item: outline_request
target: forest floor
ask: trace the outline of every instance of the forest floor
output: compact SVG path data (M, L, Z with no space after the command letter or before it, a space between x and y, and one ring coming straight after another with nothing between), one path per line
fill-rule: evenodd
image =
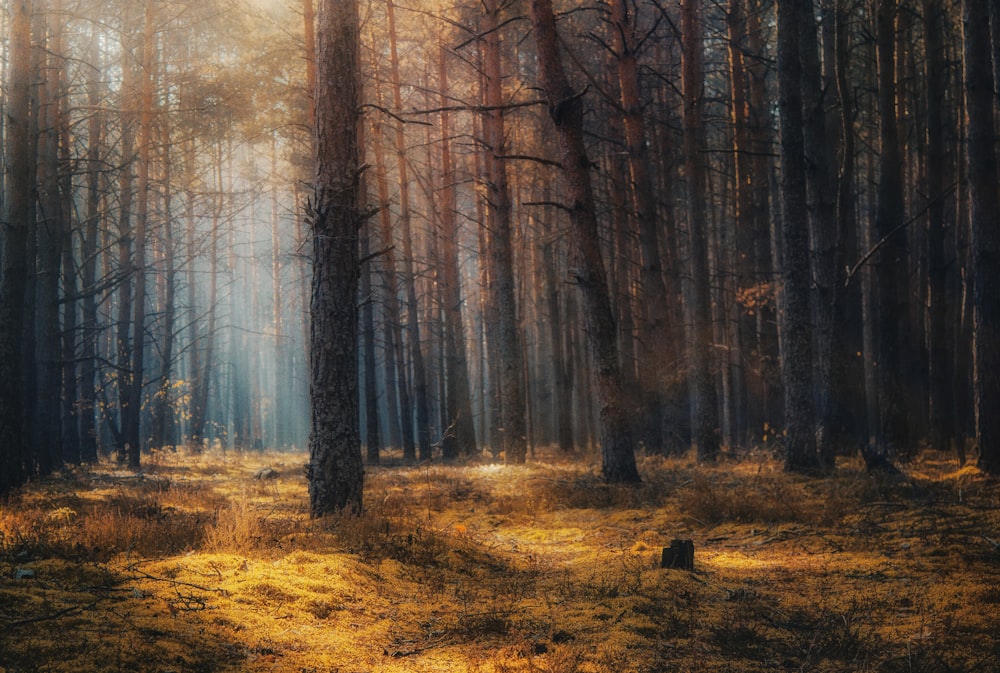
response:
M462 673L621 673L645 671L816 671L955 672L1000 670L1000 485L971 467L961 468L951 457L928 451L893 479L869 477L858 462L844 459L831 477L813 478L784 474L778 461L764 453L702 467L690 459L642 458L640 486L607 486L583 463L547 455L520 467L487 464L368 468L365 516L309 521L302 454L178 453L151 455L140 475L110 465L73 470L32 485L0 510L0 672L59 671L345 673L451 671ZM691 538L695 546L695 571L658 568L662 548L674 538ZM270 479L253 478L263 466L274 469Z

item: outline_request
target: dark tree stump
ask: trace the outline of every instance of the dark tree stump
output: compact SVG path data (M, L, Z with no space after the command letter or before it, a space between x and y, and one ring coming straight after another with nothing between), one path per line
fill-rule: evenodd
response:
M688 539L675 539L671 541L670 547L663 547L662 552L660 567L687 570L694 570L694 548L693 541Z

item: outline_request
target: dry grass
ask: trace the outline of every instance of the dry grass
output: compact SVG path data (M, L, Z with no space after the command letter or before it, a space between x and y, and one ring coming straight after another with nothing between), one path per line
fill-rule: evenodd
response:
M688 459L642 458L643 485L622 487L603 485L593 469L558 458L518 467L479 464L371 470L363 516L308 520L302 455L158 454L141 477L104 466L35 484L0 511L0 673L36 671L325 671L449 671L487 673L601 673L669 671L975 671L1000 669L1000 592L1000 487L971 468L960 469L946 456L929 451L897 480L874 480L854 461L845 461L831 478L817 479L786 475L767 454L712 466L698 466ZM696 541L696 571L659 570L659 550L678 536ZM263 465L277 470L277 480L254 480L252 475Z

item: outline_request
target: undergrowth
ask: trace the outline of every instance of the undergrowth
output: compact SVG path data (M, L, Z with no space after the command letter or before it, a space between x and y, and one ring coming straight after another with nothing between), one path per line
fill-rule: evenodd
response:
M822 479L788 475L766 454L701 467L689 459L641 458L642 485L609 486L593 470L557 457L523 466L480 464L371 469L363 515L308 519L301 466L305 458L299 454L156 455L144 474L125 473L110 465L75 471L32 485L0 509L0 673L32 671L450 671L488 673L591 673L673 671L974 671L1000 668L1000 630L992 617L1000 600L1000 491L996 483L933 452L909 465L901 478L874 480L854 461L843 461L834 474ZM660 570L659 551L674 538L695 540L695 571ZM270 480L253 478L262 466L271 466Z

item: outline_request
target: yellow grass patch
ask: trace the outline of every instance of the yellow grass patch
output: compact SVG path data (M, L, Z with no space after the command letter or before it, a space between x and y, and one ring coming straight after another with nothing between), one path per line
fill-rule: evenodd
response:
M74 471L32 486L0 511L0 671L185 671L572 673L671 671L967 671L1000 669L1000 490L995 482L934 452L909 466L904 480L874 480L854 461L844 461L832 478L816 479L786 475L768 455L703 468L686 459L642 458L643 485L605 486L591 468L557 458L518 467L478 464L369 470L364 516L308 520L302 454L193 455L163 452L138 476L110 466ZM660 550L676 537L695 540L695 572L659 569ZM255 481L253 473L267 465L279 478Z

